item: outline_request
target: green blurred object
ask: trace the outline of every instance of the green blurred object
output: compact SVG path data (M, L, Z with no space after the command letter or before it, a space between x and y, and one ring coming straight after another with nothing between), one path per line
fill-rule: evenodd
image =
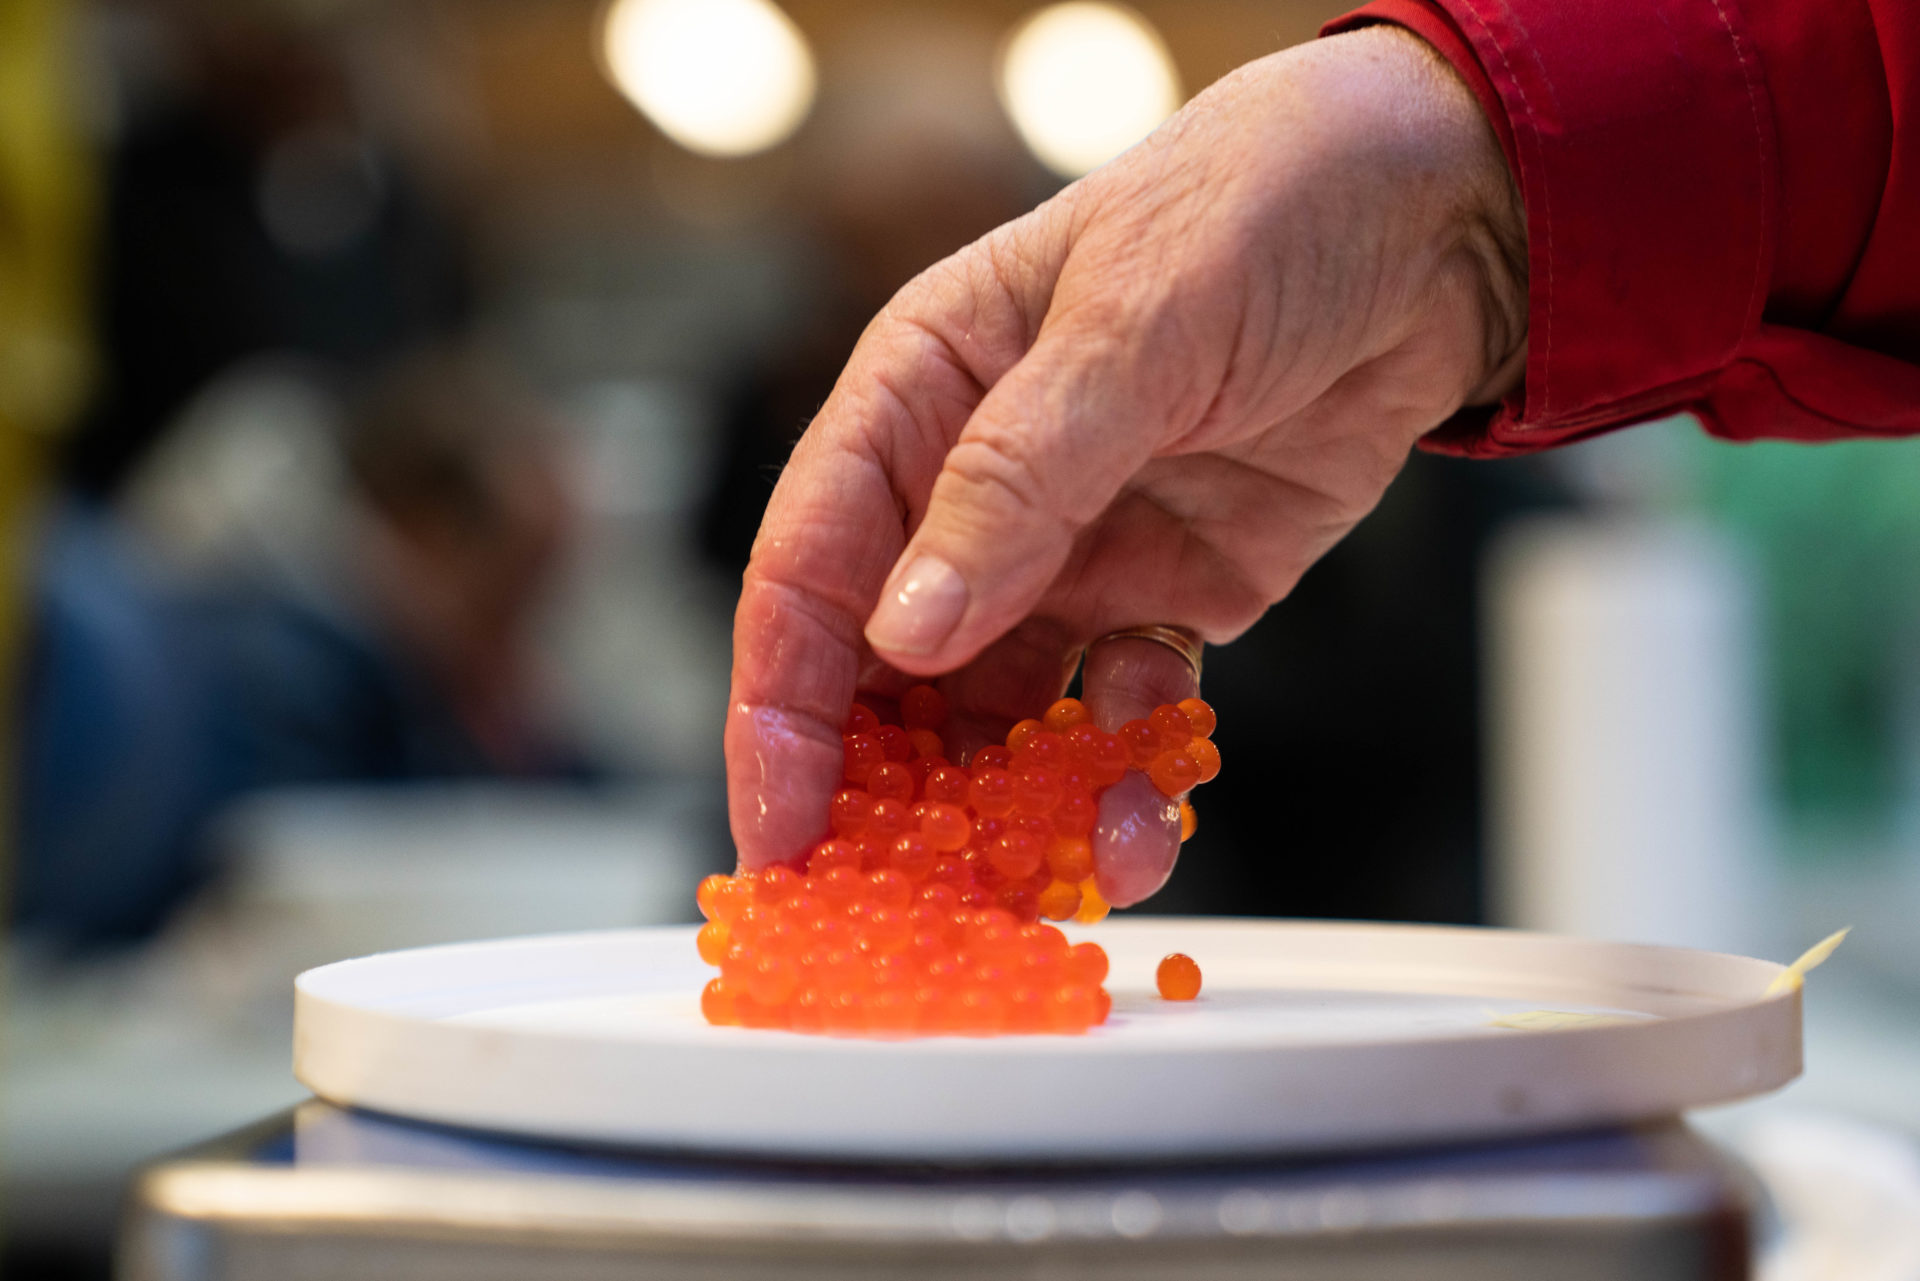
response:
M1920 441L1865 440L1815 445L1781 442L1729 445L1696 432L1685 434L1684 470L1700 506L1747 544L1763 576L1777 772L1787 817L1796 827L1871 836L1884 833L1902 809L1920 802L1911 787L1920 730Z

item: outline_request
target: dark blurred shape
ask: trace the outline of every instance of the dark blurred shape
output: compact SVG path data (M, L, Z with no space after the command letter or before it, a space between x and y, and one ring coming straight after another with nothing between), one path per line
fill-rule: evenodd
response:
M58 951L143 938L214 871L201 840L204 823L238 795L261 788L307 783L495 777L589 779L588 763L540 726L529 631L569 548L573 516L560 449L543 413L486 358L465 350L434 350L400 363L352 413L339 443L351 490L339 579L319 593L264 566L184 581L146 559L126 530L101 509L73 504L55 522L40 562L34 644L27 671L20 771L20 862L15 901L19 927Z
M773 482L798 436L824 402L866 323L915 274L1039 202L1059 185L1025 151L994 97L990 76L995 31L934 13L871 20L823 51L822 97L801 138L807 181L798 193L801 218L820 250L806 322L793 327L786 342L738 374L726 398L726 451L702 520L702 546L721 566L743 567Z
M1471 923L1483 922L1484 765L1479 594L1485 549L1502 524L1526 512L1568 504L1567 494L1538 464L1470 462L1416 453L1375 512L1304 577L1294 592L1237 642L1208 650L1203 693L1218 708L1223 774L1196 798L1200 825L1166 889L1146 906L1154 911Z
M441 772L549 773L562 764L525 720L535 702L529 631L571 548L577 517L562 447L549 415L491 361L468 349L426 353L399 367L349 421L344 450L348 473L378 519L368 525L360 567L370 615L379 620L393 648L428 676L459 730L447 737L469 745L412 765Z
M183 405L209 379L242 357L265 351L298 350L352 367L373 368L399 348L455 330L471 308L462 231L452 213L412 176L368 122L356 102L344 48L348 33L297 20L287 6L222 4L209 0L152 0L127 7L141 20L124 24L132 42L150 46L132 60L164 66L164 73L128 77L118 134L108 154L98 299L102 386L91 411L67 444L63 473L75 490L94 496L113 494Z

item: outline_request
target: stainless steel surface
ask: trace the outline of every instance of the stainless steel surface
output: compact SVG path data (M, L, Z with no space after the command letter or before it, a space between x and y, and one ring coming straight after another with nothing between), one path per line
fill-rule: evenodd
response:
M1747 1276L1749 1207L1739 1173L1681 1123L1532 1143L1287 1163L1006 1170L780 1165L543 1147L398 1122L314 1104L151 1169L138 1182L123 1242L121 1275L129 1281L329 1281L338 1278L744 1278L884 1277L1199 1278L1283 1277L1299 1281L1418 1278L1676 1281Z

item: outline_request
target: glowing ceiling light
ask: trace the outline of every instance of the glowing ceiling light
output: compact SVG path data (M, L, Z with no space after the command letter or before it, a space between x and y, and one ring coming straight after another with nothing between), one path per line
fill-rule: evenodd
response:
M1138 13L1115 4L1077 0L1044 8L1025 20L1009 37L1000 60L998 86L1001 99L1027 145L1049 167L1064 176L1076 177L1102 164L1141 139L1179 107L1182 95L1172 57L1155 29Z
M766 149L788 138L804 119L814 99L816 79L813 57L801 32L771 0L615 0L606 13L602 34L603 63L621 93L673 140L693 151L716 156L741 156Z

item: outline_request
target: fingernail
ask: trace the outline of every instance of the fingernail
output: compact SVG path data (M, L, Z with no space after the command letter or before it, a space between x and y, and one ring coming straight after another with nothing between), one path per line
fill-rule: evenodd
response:
M939 648L957 626L967 606L969 593L965 582L951 565L936 557L922 554L892 576L865 631L874 649L912 655L930 654Z

